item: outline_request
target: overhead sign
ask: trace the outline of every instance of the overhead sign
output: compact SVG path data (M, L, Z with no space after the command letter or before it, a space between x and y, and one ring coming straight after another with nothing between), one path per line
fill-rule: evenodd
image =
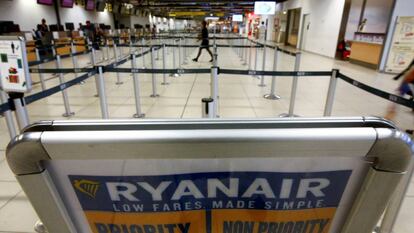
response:
M276 2L260 1L256 1L254 7L254 14L257 15L274 15L276 10Z
M236 14L232 16L232 21L235 22L242 22L243 20L243 15L239 14L236 15Z
M12 36L5 36L0 38L0 88L6 92L28 92L31 88L31 81L28 66L26 52L26 48L24 40L22 37Z
M261 159L257 161L242 159L185 159L164 161L148 160L130 160L127 166L122 161L113 160L108 163L104 161L97 165L93 162L61 161L59 166L52 169L59 172L57 184L64 194L69 206L73 206L72 215L77 217L77 222L84 222L82 232L105 233L125 232L126 233L264 233L287 232L325 233L334 231L339 226L334 219L336 214L343 216L344 207L349 205L349 199L344 201L343 195L346 189L351 189L356 183L351 181L351 174L358 174L360 160L349 163L344 161L334 170L318 169L316 165L311 168L306 164L315 164L304 158L303 164L297 160L294 168L290 165L288 170L281 167L288 159ZM90 171L76 171L75 167L91 167ZM274 164L275 169L271 169L263 164ZM106 168L96 172L94 167ZM222 168L218 168L218 163Z

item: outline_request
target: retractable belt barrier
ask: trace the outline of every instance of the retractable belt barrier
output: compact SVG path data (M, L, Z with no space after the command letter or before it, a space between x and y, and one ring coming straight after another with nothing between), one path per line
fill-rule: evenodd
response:
M57 56L53 56L53 57L42 59L37 61L33 61L28 63L29 66L33 66L42 64L47 63L53 61L55 61ZM60 55L60 58L68 58L68 57L84 55L89 53L93 50L89 49L81 52L71 53L70 54Z
M65 83L27 97L25 98L27 103L30 103L49 96L55 93L72 86L83 81L97 72L95 68L79 68L75 69L71 68L57 69L37 69L31 68L30 73L82 73L86 72L88 73ZM161 74L170 74L174 73L183 74L209 74L212 69L145 69L123 68L114 68L126 62L130 59L129 57L115 63L105 66L101 66L104 73L105 72L134 73L139 73L148 74L152 73ZM304 77L307 76L328 76L332 75L332 71L301 71L297 72L287 71L272 71L248 70L218 69L218 74L254 75L275 76L285 77L298 76ZM374 88L351 78L343 74L338 72L337 77L338 78L352 85L379 97L403 106L410 108L414 108L414 101L409 99ZM12 109L10 102L0 105L0 114L8 110ZM136 55L136 57L143 56L140 54ZM145 54L150 52L148 50Z

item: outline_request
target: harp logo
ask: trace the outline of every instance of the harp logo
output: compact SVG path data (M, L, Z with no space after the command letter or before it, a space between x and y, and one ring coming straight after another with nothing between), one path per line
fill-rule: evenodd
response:
M94 181L82 179L83 180L74 180L74 187L79 191L87 195L92 198L96 198L96 194L100 186L100 183Z

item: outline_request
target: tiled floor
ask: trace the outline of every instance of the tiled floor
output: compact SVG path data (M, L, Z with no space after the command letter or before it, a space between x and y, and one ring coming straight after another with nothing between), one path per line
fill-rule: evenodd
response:
M219 86L219 115L223 118L237 117L241 118L245 117L252 118L275 117L288 111L292 77L277 77L276 93L281 96L280 100L264 100L263 95L269 93L271 76L265 78L266 87L258 87L260 80L250 76L228 75L220 75ZM161 85L162 75L156 75L159 98L148 97L152 93L151 82L151 75L140 75L141 102L143 111L147 118L199 118L201 114L201 98L210 96L210 74L185 74L178 78L167 77L168 85ZM9 139L5 121L0 118L0 232L33 232L33 226L37 218L34 211L11 172L4 157L4 152ZM392 75L384 74L345 62L335 60L304 52L301 59L300 70L307 71L328 71L335 67L345 74L359 81L386 91L393 92L399 83L392 80ZM367 93L339 80L337 87L333 112L333 116L383 116L390 102ZM116 85L116 75L112 73L105 73L105 82L110 118L130 118L136 113L133 83L130 74L124 73L120 74L123 85ZM300 77L295 108L295 114L302 116L322 116L329 82L329 77ZM101 118L101 112L98 98L94 96L96 92L94 78L89 78L84 85L76 85L68 90L70 108L76 114L69 119ZM65 111L60 93L29 105L28 110L31 122L50 119L65 119L62 115ZM414 214L414 187L412 183L405 199L395 233L413 233L414 225L412 218ZM244 66L232 48L219 48L219 64L221 68L248 69ZM395 123L403 129L413 128L413 115L410 109L403 107L399 107ZM189 49L188 65L183 65L183 68L207 68L211 66L208 55L204 52L198 63L191 62L191 58L195 56L196 50ZM294 58L288 55L279 53L278 71L292 71L294 63ZM266 69L271 71L273 60L273 51L268 49L266 63ZM85 66L89 61L89 56L82 56L79 60L80 66ZM46 82L47 88L58 84L58 78L53 78ZM167 69L172 67L172 53L168 50L167 63ZM258 50L258 67L261 68L262 50ZM63 61L65 67L72 67L70 58ZM146 66L150 68L150 57L146 55ZM40 85L36 84L32 93L40 91ZM68 80L73 78L73 74L67 74L64 79ZM161 68L161 59L156 62L156 68ZM33 75L33 81L39 81L38 75ZM138 65L142 67L142 60L138 58ZM44 67L55 67L52 62ZM130 61L121 66L130 67ZM218 43L227 44L226 40Z

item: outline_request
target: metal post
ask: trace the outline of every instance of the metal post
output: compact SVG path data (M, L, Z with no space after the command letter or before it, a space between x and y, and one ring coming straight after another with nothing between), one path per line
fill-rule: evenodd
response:
M26 107L25 101L22 94L22 96L18 98L13 98L13 102L15 106L15 113L17 121L18 126L20 131L22 131L25 127L29 125L30 123Z
M9 134L11 139L15 137L17 134L14 122L12 115L12 111L10 110L8 110L3 113L3 114L5 118ZM8 102L8 98L5 92L1 90L0 91L0 105Z
M134 91L135 97L136 113L132 116L135 118L141 118L145 117L145 114L142 113L140 95L140 90L138 74L134 72L133 75ZM134 69L138 68L137 67L136 53L132 54L132 68Z
M69 106L69 101L66 88L63 90L62 91L62 95L65 109L65 113L61 116L68 117L74 115L74 112L71 112L70 105ZM56 65L57 69L61 69L62 68L61 64L61 60L60 55L57 55L56 58ZM58 73L60 85L64 85L65 82L63 73Z
M214 118L217 117L218 111L218 67L213 67L215 66L211 67L211 79L210 86L211 84L210 90L211 94L210 92L211 97L213 100L213 104L212 113Z
M164 71L166 68L166 46L164 43L162 46L162 65ZM163 82L160 84L164 85L168 85L169 84L166 79L166 75L167 77L166 73L163 73Z
M46 88L46 87L43 74L44 73L40 72L38 73L41 84L42 91L43 90L47 89ZM36 47L35 49L36 56L36 60L40 62L41 60L40 56L39 51ZM38 67L38 69L42 69L42 65L40 64L36 67Z
M77 73L76 69L78 69L79 68L76 56L74 55L77 51L75 46L74 45L72 41L71 44L71 50L70 48L71 54L71 58L73 66L74 70L75 69L74 75L75 79L77 77ZM85 82L83 81L81 82L80 83L80 84L84 84Z
M176 58L175 39L173 39L173 47L172 45L173 57L172 59L173 63L173 69L174 69L178 68L176 66L176 62L175 58ZM174 74L170 74L170 77L178 77L181 75L177 73L172 73Z
M243 62L242 65L247 65L246 58L246 51L247 53L245 46L246 46L245 39L241 40L243 41L242 46L243 46L242 51L242 56L241 61Z
M91 63L94 68L96 65L96 55L95 50L92 46L91 49L92 47L91 52ZM97 75L95 75L95 83L97 92L98 93L93 96L98 97L99 95L98 88L99 90L98 84Z
M101 112L103 120L104 119L108 119L109 117L108 108L105 90L105 84L104 80L103 71L102 66L98 67L98 74L97 79L98 89L98 93L100 101Z
M179 46L178 50L179 64L178 68L181 68L182 62L182 49L181 38L179 38Z
M294 109L295 105L296 97L298 82L298 76L294 76L292 82L292 88L290 98L289 112L286 114L282 114L279 116L284 117L297 117L297 115L294 115ZM295 72L299 71L300 65L300 63L301 53L296 53L295 62L295 66L294 70Z
M275 94L276 82L276 76L272 76L271 87L271 89L270 94L268 94L264 95L264 98L272 100L277 100L281 97ZM276 45L274 52L274 56L273 71L277 71L278 53L278 48Z
M149 96L155 98L155 97L159 97L159 94L157 94L157 88L156 77L154 72L152 72L152 94ZM151 50L151 68L154 69L155 69L155 59L154 52L154 48L152 45Z
M214 111L213 113L214 105L214 100L211 98L204 98L201 100L202 104L202 118L214 118Z
M146 67L145 57L144 52L145 41L144 37L142 37L141 42L142 46L141 49L142 61L143 65L143 69L147 68Z
M183 37L184 44L183 51L183 59L184 57L183 61L183 65L187 65L188 63L187 62L186 47L186 39L187 38Z
M107 38L106 40L106 44L105 48L106 54L106 59L104 60L110 60L109 45Z
M156 58L154 59L158 61L159 59L159 49L157 49ZM159 39L156 40L158 41L157 45L160 46L160 44ZM158 46L158 48L159 48L159 47Z
M337 78L338 70L333 68L332 73L330 80L328 91L325 107L324 112L324 116L331 116L334 100L336 88Z
M257 62L258 58L257 60L258 54L257 44L256 43L255 50L255 57L254 70L257 71ZM252 76L258 78L257 75L253 74L255 75Z
M115 63L117 63L119 61L117 45L115 43L113 44L115 59ZM118 72L116 72L117 82L116 80L116 85L120 85L124 83L120 80L120 73Z
M266 59L266 49L267 51L265 44L264 47L263 52L262 67L262 71L265 71ZM264 82L264 75L262 75L261 78L260 84L257 86L264 87L266 86Z
M249 55L248 70L252 69L251 68L251 64L252 56L252 48L253 50L252 46L252 42L250 41L249 40L250 45L249 50Z
M213 66L217 67L218 65L218 55L217 46L214 42L213 52L214 50L213 59Z

